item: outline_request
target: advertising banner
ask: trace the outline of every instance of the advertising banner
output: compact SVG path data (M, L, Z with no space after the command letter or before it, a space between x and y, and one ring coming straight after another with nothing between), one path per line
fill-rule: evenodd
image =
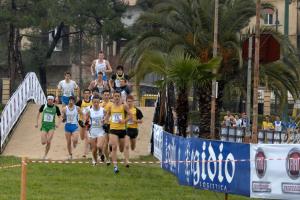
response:
M160 161L162 161L162 157L163 141L163 127L155 124L153 126L153 133L154 149L154 156Z
M285 144L287 145L279 144L260 144L256 145L251 145L251 154L250 152L251 160L251 197L256 198L281 199L300 199L300 145L292 144Z
M177 176L180 184L192 186L200 189L209 190L226 193L237 194L246 196L250 196L250 165L249 161L250 153L250 148L248 144L243 144L206 140L202 140L198 138L191 138L187 139L169 134L169 133L164 132L163 137L163 150L162 155L163 163L161 167ZM243 160L246 158L247 162L240 162L235 160Z

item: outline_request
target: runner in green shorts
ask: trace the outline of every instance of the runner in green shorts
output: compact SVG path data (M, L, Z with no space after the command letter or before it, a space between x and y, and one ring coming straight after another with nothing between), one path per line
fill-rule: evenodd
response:
M38 128L40 115L42 112L42 121L40 131L41 129L41 141L42 145L46 145L45 152L43 159L46 159L48 153L50 149L51 143L51 141L53 137L55 128L59 127L55 123L55 115L57 115L60 119L61 114L59 108L55 105L54 104L54 95L48 95L47 98L47 104L45 104L41 106L37 115L35 128ZM59 125L61 121L62 120L59 120Z

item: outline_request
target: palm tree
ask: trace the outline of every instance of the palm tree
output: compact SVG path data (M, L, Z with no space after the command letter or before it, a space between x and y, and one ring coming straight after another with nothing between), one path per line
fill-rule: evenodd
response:
M205 80L210 81L212 77L212 69L217 68L221 62L219 58L214 59L207 63L203 64L199 62L199 59L193 57L187 53L182 50L176 50L168 54L158 51L148 51L144 52L139 61L137 66L136 73L136 77L137 83L144 78L144 76L150 72L158 74L164 78L160 81L160 85L161 89L165 90L166 86L171 83L175 86L177 92L176 97L176 103L175 108L176 112L179 135L186 137L186 131L188 124L189 104L188 99L189 93L189 89L195 79L199 81Z
M212 58L213 30L213 14L214 2L210 0L165 0L155 5L152 10L142 15L137 21L136 26L138 33L137 37L128 43L123 55L124 60L129 59L134 66L145 50L154 49L167 53L179 47L183 49L193 57L198 59L203 63L207 62ZM252 1L236 0L220 0L220 22L219 26L220 31L219 38L219 53L223 59L218 78L220 92L218 96L222 97L222 92L228 76L231 72L232 65L241 65L241 56L239 32L243 28L248 24L250 17L255 15L255 6ZM205 132L209 133L210 117L210 108L211 82L207 81L196 81L198 101L198 108L200 112L200 122L201 132ZM220 100L217 105L221 105Z

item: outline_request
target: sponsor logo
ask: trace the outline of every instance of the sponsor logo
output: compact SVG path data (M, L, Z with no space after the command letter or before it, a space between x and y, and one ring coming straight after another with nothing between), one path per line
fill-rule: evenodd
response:
M264 182L258 181L260 182L254 181L252 183L252 192L260 192L271 193L272 189L271 191L271 183L269 182Z
M286 170L289 177L294 180L299 178L300 174L300 150L296 148L293 148L288 154L287 158L286 159Z
M282 192L285 193L296 194L300 194L300 184L298 183L282 183Z
M264 151L260 148L258 148L258 149L255 156L255 165L256 173L257 175L260 179L264 177L266 172L267 167L267 163L266 158Z

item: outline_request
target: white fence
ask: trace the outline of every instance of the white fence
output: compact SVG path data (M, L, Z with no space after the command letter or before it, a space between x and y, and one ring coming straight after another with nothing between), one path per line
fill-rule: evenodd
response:
M35 73L28 73L23 81L19 86L15 92L11 97L7 103L1 115L0 130L1 141L0 150L2 150L4 144L6 139L10 132L22 113L26 106L28 101L30 100L34 100L36 104L42 104L46 103L46 98Z

